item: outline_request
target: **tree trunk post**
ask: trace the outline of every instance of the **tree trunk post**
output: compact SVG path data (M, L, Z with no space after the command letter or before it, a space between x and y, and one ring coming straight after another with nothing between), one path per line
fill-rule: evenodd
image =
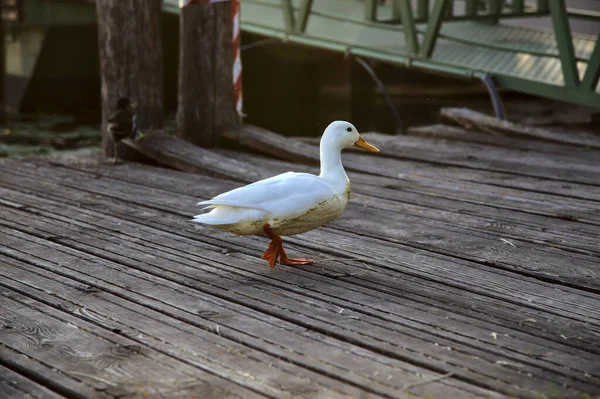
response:
M113 156L113 143L107 132L107 119L116 109L117 100L123 97L128 98L133 105L138 129L162 129L164 122L163 100L164 92L160 19L162 0L97 0L98 35L100 58L102 114L102 144L105 156ZM121 144L118 149L119 157L132 159L134 152Z
M232 4L233 0L205 4L199 3L192 3L181 8L180 19L180 47L177 122L181 138L204 147L214 147L220 144L218 131L226 125L239 124L241 119L235 108L235 97L233 87L233 61L234 63Z
M6 110L5 97L5 86L6 68L5 37L4 20L3 16L4 0L0 0L0 63L0 123L3 124L5 123Z

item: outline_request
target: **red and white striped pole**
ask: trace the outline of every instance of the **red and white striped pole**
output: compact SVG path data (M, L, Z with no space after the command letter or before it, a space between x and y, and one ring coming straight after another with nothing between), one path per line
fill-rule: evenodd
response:
M241 44L241 28L240 5L240 0L232 0L233 34L233 54L234 58L233 67L233 86L236 110L240 118L244 116L242 109L243 107L242 84L242 73L241 50L240 46Z
M182 8L192 4L206 4L227 1L231 1L232 5L233 31L233 54L234 58L233 67L233 87L236 111L240 117L246 116L242 112L243 107L242 84L242 74L241 51L240 47L241 43L241 29L240 6L240 0L179 0L179 6Z

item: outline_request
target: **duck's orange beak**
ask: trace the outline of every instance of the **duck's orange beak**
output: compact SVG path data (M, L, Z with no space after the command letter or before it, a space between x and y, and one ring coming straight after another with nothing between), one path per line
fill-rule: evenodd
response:
M381 151L374 146L370 144L361 136L354 144L354 146L358 147L367 151L375 153L379 153Z

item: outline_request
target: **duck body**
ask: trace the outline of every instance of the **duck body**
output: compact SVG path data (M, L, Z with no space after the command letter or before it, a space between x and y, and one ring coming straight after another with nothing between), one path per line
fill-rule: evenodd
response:
M354 145L372 152L380 152L376 148L366 142L349 122L335 121L328 126L322 137L320 145L321 173L317 175L288 172L241 187L219 195L209 200L197 203L212 211L194 217L193 222L209 225L225 230L237 235L267 235L272 240L263 256L273 270L277 261L290 265L299 265L313 263L309 259L289 258L283 249L281 236L289 236L303 233L321 226L338 218L345 209L350 197L350 183L342 164L341 153L343 149Z
M263 227L267 223L273 232L280 236L289 236L304 233L334 220L341 215L347 204L350 194L350 185L346 176L342 184L335 184L312 174L288 172L224 193L208 201L198 203L213 208L210 213L196 216L193 221L212 225L237 235L265 235Z

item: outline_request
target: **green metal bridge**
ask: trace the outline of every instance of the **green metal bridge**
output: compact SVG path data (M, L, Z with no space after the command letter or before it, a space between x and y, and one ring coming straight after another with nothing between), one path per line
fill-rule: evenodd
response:
M484 80L493 93L494 86L525 93L600 108L600 33L595 37L571 33L569 20L582 19L600 22L600 13L566 8L565 0L431 0L393 0L383 4L374 0L242 0L242 30L283 41L335 51L351 55L458 76ZM23 0L24 23L41 24L89 23L95 22L93 2L84 0L77 2L62 0ZM550 17L553 29L548 31L499 23L503 20L527 17ZM163 0L163 9L169 13L179 13L178 0Z

